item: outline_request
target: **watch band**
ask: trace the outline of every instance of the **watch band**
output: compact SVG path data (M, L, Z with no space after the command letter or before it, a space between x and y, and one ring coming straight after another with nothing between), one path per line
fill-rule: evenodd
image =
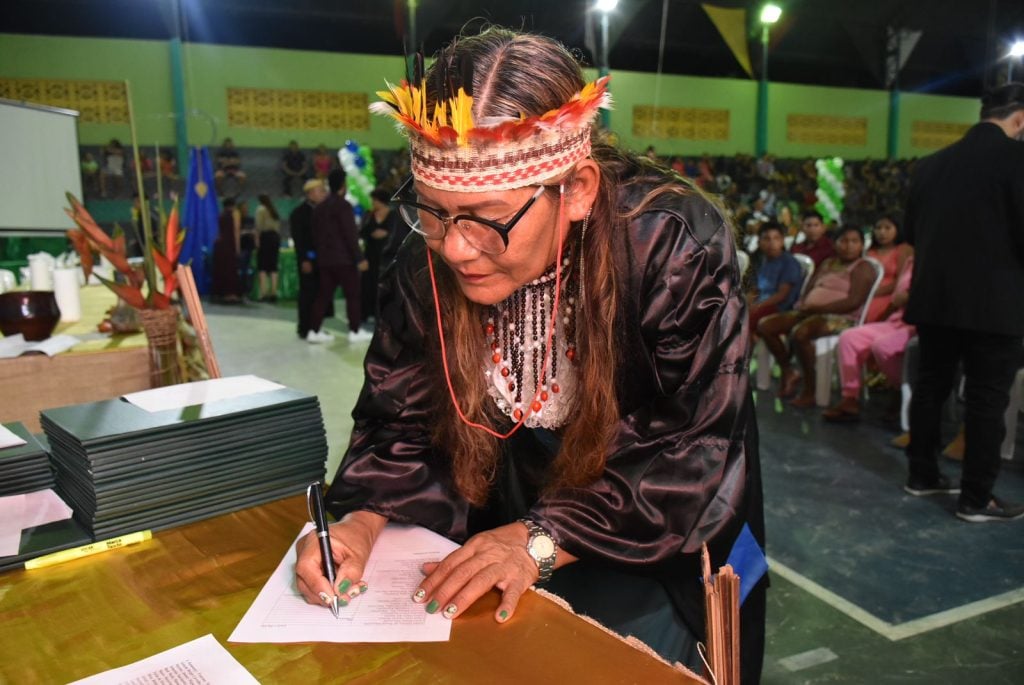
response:
M528 518L522 518L518 520L525 525L529 536L526 547L527 551L538 567L539 575L535 585L541 585L545 583L551 578L556 560L557 550L554 540L539 524Z

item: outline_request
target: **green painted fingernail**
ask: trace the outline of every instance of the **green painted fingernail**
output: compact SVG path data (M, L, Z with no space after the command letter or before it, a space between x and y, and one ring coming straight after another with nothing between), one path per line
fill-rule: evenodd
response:
M342 580L338 587L339 592L343 593L346 592L351 585L351 581L347 578Z
M435 600L431 600L426 607L426 612L432 614L436 612L439 607L439 603Z
M503 610L499 613L499 617L503 620L507 619L508 615L508 611L507 610Z
M346 599L342 597L338 597L338 605L342 607L346 607L349 603Z

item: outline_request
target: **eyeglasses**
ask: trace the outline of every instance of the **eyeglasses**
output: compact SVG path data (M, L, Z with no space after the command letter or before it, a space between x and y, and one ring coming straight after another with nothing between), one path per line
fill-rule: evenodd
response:
M506 251L509 241L508 234L537 200L548 186L542 185L538 186L536 191L518 211L505 223L469 214L460 214L453 217L440 209L418 203L416 194L412 187L413 177L409 177L392 197L391 202L397 205L399 214L412 230L430 240L443 240L449 226L454 224L466 242L481 252L492 255L502 254Z

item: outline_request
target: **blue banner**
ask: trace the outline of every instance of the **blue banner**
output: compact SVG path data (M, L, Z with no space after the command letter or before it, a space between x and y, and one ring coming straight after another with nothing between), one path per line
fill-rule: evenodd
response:
M218 233L218 221L219 211L215 188L213 169L208 150L204 147L193 147L190 153L189 169L182 224L187 229L179 263L191 265L198 292L202 295L210 292L212 276L211 262L213 245Z

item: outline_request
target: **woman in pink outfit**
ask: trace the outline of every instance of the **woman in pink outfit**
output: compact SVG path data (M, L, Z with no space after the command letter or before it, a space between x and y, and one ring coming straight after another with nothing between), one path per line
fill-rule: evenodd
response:
M892 214L884 214L877 220L873 233L873 243L866 255L880 261L884 269L882 279L869 305L866 322L879 322L884 320L896 288L897 280L914 249L903 242L897 221Z
M823 412L823 417L830 421L851 421L859 418L859 400L862 370L868 359L873 358L891 386L896 387L901 381L903 356L907 343L915 334L915 327L903 322L903 309L907 303L912 274L913 260L910 256L899 275L891 300L882 315L884 320L852 328L841 333L837 347L842 388L841 401Z

